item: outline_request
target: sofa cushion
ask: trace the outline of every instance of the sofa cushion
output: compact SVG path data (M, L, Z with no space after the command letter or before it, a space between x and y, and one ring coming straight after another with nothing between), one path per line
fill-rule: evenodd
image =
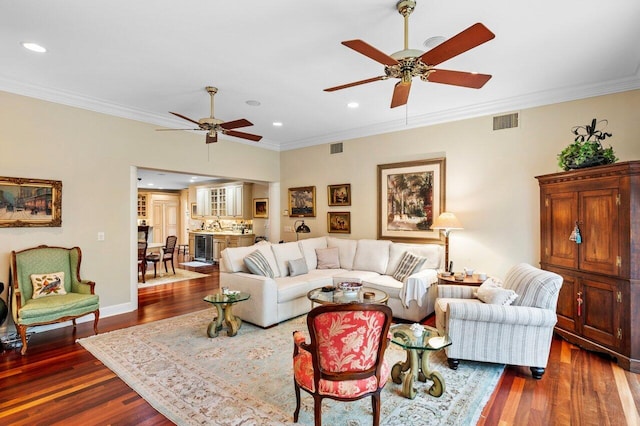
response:
M512 303L515 306L523 306L536 307L555 311L557 302L558 295L563 280L561 276L552 272L542 270L525 263L521 263L511 268L506 274L504 284L504 288L511 289L520 296Z
M367 278L362 280L362 284L366 287L370 287L386 292L390 298L400 299L400 292L403 287L403 283L396 280L391 276L387 275L379 275L379 276Z
M98 295L91 294L68 293L55 297L44 297L35 299L31 299L24 305L20 308L20 323L27 325L33 323L40 323L48 321L53 321L66 316L76 316L95 311L99 308L99 300Z
M476 295L478 299L485 303L506 306L510 305L515 301L518 296L512 289L504 289L501 282L494 278L486 279L483 284L479 286Z
M304 258L300 258L288 261L289 267L289 275L292 277L308 273L308 269L307 264Z
M306 298L308 292L314 289L328 285L331 285L331 277L320 274L305 274L294 277L281 277L275 280L277 287L277 299L278 303L286 302L300 298ZM311 301L309 301L309 307L311 307Z
M319 249L327 248L327 242L326 237L316 237L299 241L299 245L303 255L307 263L308 270L316 269L317 265L316 249L321 248Z
M351 270L354 269L354 260L356 252L357 246L358 241L340 238L331 237L327 237L327 247L337 247L339 251L340 268Z
M380 274L384 274L387 267L389 256L389 248L392 243L387 240L374 240L362 239L357 241L357 249L354 258L353 269L357 270L372 271L376 272Z
M276 261L273 252L271 248L272 244L268 243L258 243L251 246L227 248L221 252L221 256L225 267L228 272L250 272L244 262L244 258L251 253L256 250L260 251L267 260L274 274L274 277L279 277L280 275Z
M376 272L370 271L350 270L352 271L342 270L342 272L339 272L333 275L333 282L335 286L343 282L357 282L361 283L365 280L377 277L381 275Z
M273 244L271 247L273 251L280 274L280 276L284 277L289 275L288 262L290 260L298 259L303 257L299 246L297 242L287 242L289 243L277 244Z
M419 271L422 265L426 260L426 258L419 256L414 255L408 252L405 252L398 265L392 275L395 279L401 282L405 281L407 277L416 271Z
M265 257L259 250L255 250L244 258L244 262L247 267L252 274L259 275L271 278L274 278L274 273Z
M339 254L339 250L336 246L332 248L320 249L316 249L317 265L317 269L340 269Z
M430 269L438 269L443 267L444 259L444 246L437 244L420 244L398 243L393 243L390 247L389 261L385 273L387 275L393 275L405 252L408 252L414 255L427 258L419 270Z
M64 285L64 272L54 272L56 273L38 274L31 274L30 277L33 288L33 293L32 298L35 299L45 297L68 294L66 293Z

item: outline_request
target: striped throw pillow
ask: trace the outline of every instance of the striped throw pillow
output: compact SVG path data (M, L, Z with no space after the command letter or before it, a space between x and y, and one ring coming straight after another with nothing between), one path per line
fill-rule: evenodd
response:
M392 275L397 281L404 282L408 276L419 270L426 260L425 257L416 256L408 252L405 252L400 261L396 269Z
M274 278L274 274L265 256L258 250L256 250L248 255L243 259L244 263L252 274L259 275L271 278Z

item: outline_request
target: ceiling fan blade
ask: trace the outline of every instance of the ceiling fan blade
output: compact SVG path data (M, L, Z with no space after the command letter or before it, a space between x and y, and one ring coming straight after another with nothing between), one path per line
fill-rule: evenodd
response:
M392 57L361 40L355 39L356 40L343 41L342 44L384 65L396 65L400 63Z
M249 121L245 119L240 119L232 121L221 123L220 126L221 127L226 130L243 127L251 126L254 124Z
M195 131L201 130L203 130L199 128L195 129L173 129L166 128L162 129L154 129L157 131L192 131L197 130Z
M421 55L419 60L428 65L434 66L471 49L484 43L496 37L492 32L481 23L477 23L468 28L437 46Z
M173 112L170 112L170 113L183 119L191 122L196 124L200 126L200 124L199 122L192 119L181 114Z
M492 76L490 75L466 72L438 69L434 69L429 75L427 79L430 82L446 84L478 89L484 86L484 85Z
M243 132L242 132L231 130L230 130L223 132L227 135L241 138L254 141L257 142L261 140L263 136L260 136Z
M405 83L401 81L395 84L395 86L391 103L391 108L394 108L403 105L407 103L411 87L411 81Z
M350 83L325 89L324 90L324 91L329 92L331 92L351 87L355 86L369 83L377 81L384 80L388 78L387 76L381 76L377 77L371 78L368 79Z
M217 142L217 133L214 132L213 136L210 135L210 133L209 131L206 135L206 144L215 143Z

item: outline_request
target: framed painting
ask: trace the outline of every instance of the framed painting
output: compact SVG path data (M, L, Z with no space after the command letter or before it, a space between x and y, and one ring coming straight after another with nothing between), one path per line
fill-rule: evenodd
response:
M329 233L343 233L348 234L351 232L350 227L350 212L328 212L327 227Z
M434 219L445 210L445 158L434 159L390 164L378 165L378 239L391 239L395 241L420 242L440 241L440 231L430 229Z
M268 218L269 205L268 204L268 198L253 198L253 218Z
M0 177L0 227L61 227L61 205L62 181L47 180L24 178Z
M305 187L289 188L288 195L289 217L316 217L316 201L315 186L309 186Z
M339 184L337 185L328 185L328 206L351 206L351 193L350 184Z

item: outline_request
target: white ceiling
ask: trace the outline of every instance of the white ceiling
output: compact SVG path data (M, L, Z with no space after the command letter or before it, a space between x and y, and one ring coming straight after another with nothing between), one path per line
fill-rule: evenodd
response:
M238 129L265 136L259 144L269 149L284 150L475 116L514 111L521 108L640 88L640 2L636 0L579 0L520 2L505 0L465 0L451 1L417 0L417 8L410 17L409 48L426 50L421 44L431 36L451 37L476 22L482 22L497 35L493 40L441 64L441 68L493 74L493 78L480 90L414 81L407 107L389 108L394 80L386 80L326 94L322 89L384 74L382 65L340 44L341 40L361 39L388 54L403 49L403 19L395 9L395 0L238 1L174 0L64 0L0 0L0 89L168 127L192 127L167 112L174 111L195 119L209 116L209 98L203 87L217 86L216 117L226 121L247 117L255 126ZM21 48L22 41L35 41L49 50L40 55ZM347 102L359 101L359 109L347 109ZM260 107L245 104L249 100L259 100ZM273 121L282 121L283 127L272 127ZM230 137L237 143L253 143Z

